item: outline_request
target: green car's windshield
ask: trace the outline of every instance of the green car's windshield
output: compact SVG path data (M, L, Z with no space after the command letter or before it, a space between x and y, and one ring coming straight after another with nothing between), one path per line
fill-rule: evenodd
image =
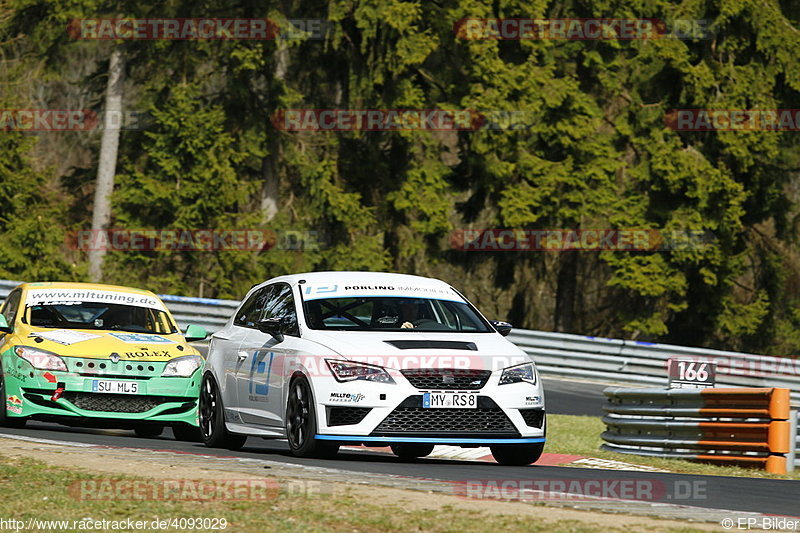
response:
M392 331L459 332L480 333L493 331L488 323L483 319L466 302L423 298L381 297L347 297L316 299L303 302L308 326L313 329L324 330Z
M26 307L26 316L31 326L60 329L64 328L110 330L145 333L171 334L177 331L169 316L163 311L151 308L120 304L93 302L80 302L76 301L52 304L30 305Z

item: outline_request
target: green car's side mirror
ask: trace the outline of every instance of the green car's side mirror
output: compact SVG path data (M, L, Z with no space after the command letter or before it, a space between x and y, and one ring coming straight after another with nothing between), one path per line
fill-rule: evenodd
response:
M13 328L9 325L5 316L4 315L0 315L0 332L5 333L11 333Z
M207 338L208 334L205 328L201 326L195 325L188 325L187 330L186 328L185 338L187 342L191 342L196 341L203 340Z

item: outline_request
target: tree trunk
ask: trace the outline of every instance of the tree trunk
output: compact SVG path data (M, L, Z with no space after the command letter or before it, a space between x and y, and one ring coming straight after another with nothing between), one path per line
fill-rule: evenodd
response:
M575 312L577 275L579 256L579 252L574 250L572 251L562 252L562 257L559 268L556 295L555 324L555 331L564 332L575 332Z
M111 53L105 99L104 124L102 135L92 219L92 231L95 236L100 232L107 230L111 220L111 197L114 185L121 121L125 57L120 47L115 47ZM101 244L89 252L89 274L91 281L98 282L102 280L102 268L108 240L104 238L96 238L95 242Z
M267 145L268 153L262 162L262 171L263 181L260 206L263 216L264 222L268 222L274 218L278 212L278 202L280 178L278 169L278 165L282 156L279 132L267 121ZM283 43L279 43L276 53L274 79L279 83L284 83L289 63L289 48ZM273 89L278 84L273 83Z
M280 146L278 142L268 140L268 144L270 152L262 161L262 173L263 179L261 201L260 208L262 212L264 222L268 222L274 218L278 211L279 177L277 169L277 161L280 156Z

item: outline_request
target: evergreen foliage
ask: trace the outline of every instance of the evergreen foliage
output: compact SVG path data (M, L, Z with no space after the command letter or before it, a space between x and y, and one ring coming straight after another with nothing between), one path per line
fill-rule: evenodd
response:
M674 131L664 121L673 109L800 109L800 10L777 0L524 0L362 0L167 2L10 0L0 10L3 108L74 108L79 100L99 111L110 43L69 39L65 25L79 17L267 17L285 26L289 19L325 19L332 23L324 39L127 41L126 108L150 115L146 129L122 132L113 205L113 227L135 229L262 229L317 232L324 242L295 251L280 244L265 251L168 252L164 251L114 252L105 257L107 281L184 294L238 299L251 284L287 272L327 269L388 270L435 276L451 282L494 318L508 318L518 326L784 354L800 350L800 294L798 132ZM22 279L83 279L86 257L67 246L66 232L88 228L98 133L24 133L8 131L0 133L0 277ZM451 247L451 232L466 228L577 229L617 228L706 233L712 237L699 246L652 252L458 252ZM466 40L455 33L453 24L466 17L706 20L709 38L616 40ZM442 109L516 113L523 127L504 130L291 132L276 127L271 118L285 109ZM262 207L267 176L277 179L278 214L269 220Z

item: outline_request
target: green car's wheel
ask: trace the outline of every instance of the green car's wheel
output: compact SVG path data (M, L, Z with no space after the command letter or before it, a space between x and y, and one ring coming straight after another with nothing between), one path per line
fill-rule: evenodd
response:
M197 427L186 424L174 426L173 425L172 430L176 440L187 442L202 442L202 435L200 429Z
M15 428L21 428L25 426L27 422L27 418L23 417L14 417L8 416L6 404L7 398L5 386L5 379L2 374L2 370L0 367L0 426Z

